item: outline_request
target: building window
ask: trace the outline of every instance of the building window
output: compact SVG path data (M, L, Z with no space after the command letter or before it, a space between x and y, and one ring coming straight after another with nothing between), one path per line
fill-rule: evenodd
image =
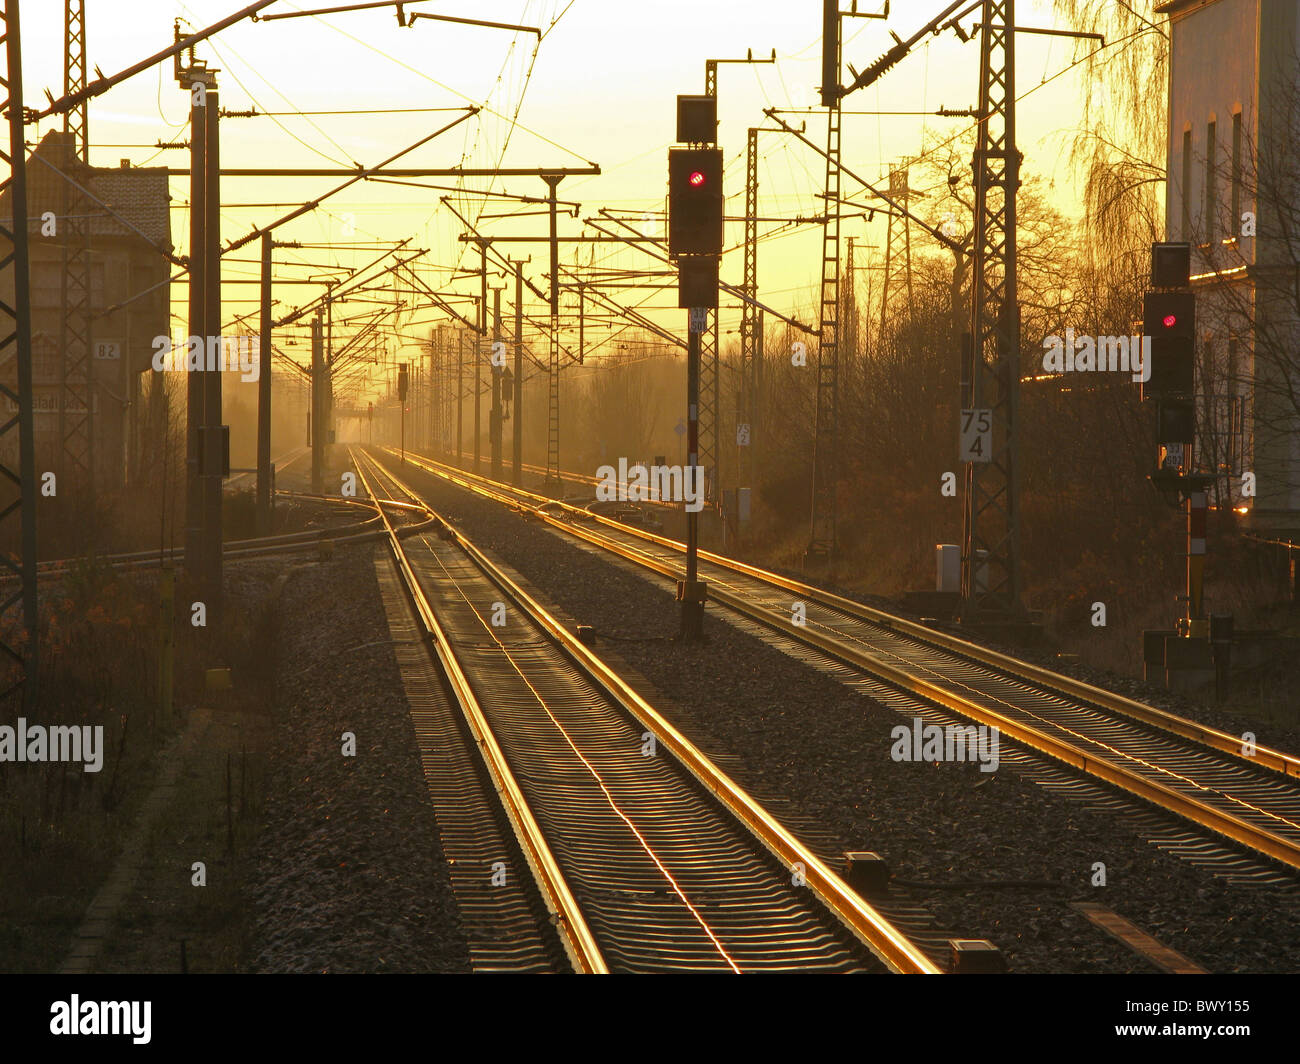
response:
M1182 149L1182 180L1181 184L1182 216L1181 221L1183 241L1191 242L1191 213L1190 206L1192 162L1192 135L1190 129L1184 131Z
M1232 139L1231 206L1231 222L1234 233L1241 220L1241 190L1242 180L1241 161L1242 131L1241 112L1236 112L1232 118Z
M1205 212L1205 239L1207 243L1214 240L1216 228L1215 224L1217 211L1216 162L1216 122L1210 121L1207 126L1207 135L1204 208Z

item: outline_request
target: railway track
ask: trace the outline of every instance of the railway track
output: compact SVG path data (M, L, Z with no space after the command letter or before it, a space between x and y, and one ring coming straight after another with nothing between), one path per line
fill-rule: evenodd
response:
M271 464L276 476L282 475L289 467L310 453L310 447L304 446L299 446L283 453L277 457L273 458ZM256 483L256 468L233 472L225 481L223 487L227 489L244 488Z
M224 540L222 546L223 556L230 559L262 557L289 552L317 550L323 542L333 541L336 545L379 538L384 534L376 508L370 501L278 489L273 493L278 497L312 500L365 511L371 516L355 522L319 529L267 536ZM160 549L110 553L96 556L97 562L110 568L127 569L157 568L165 564L176 566L183 564L183 550L173 545ZM84 558L61 558L37 562L37 573L42 576L61 574L84 562ZM310 448L301 447L287 452L276 460L282 470L310 452ZM242 485L243 479L256 476L254 470L236 474L226 480L225 486ZM16 579L13 573L0 574L0 583Z
M325 543L344 544L378 539L385 534L374 506L367 501L363 501L279 490L276 494L281 497L305 499L366 510L371 516L352 523L265 537L225 540L222 546L223 557L227 559L256 558L301 551L316 551ZM182 566L184 559L183 548L171 546L163 549L97 555L97 563L113 569L152 569L163 565ZM83 558L64 558L38 562L37 571L40 576L60 575L85 562ZM0 574L0 583L15 580L14 574Z
M700 552L700 578L707 582L710 599L752 622L925 703L988 726L1074 772L1103 782L1294 871L1300 868L1300 758L1261 746L1245 756L1241 739L777 574L708 552ZM674 581L682 577L683 544L562 502L407 454L408 463L488 498L520 510L590 544Z
M860 897L581 644L507 575L453 529L406 531L392 522L381 503L390 550L424 637L487 769L487 780L506 817L570 966L576 971L880 971L935 973L940 969L906 934ZM452 823L446 845L453 872L480 885L493 873L482 864L494 849L466 825ZM467 769L428 773L439 810L457 809L482 829L493 818L478 809L486 789L466 794ZM352 452L361 482L373 498L418 501L418 495L371 457ZM493 865L506 883L518 883L522 872L499 860ZM473 842L478 863L457 865L456 848Z

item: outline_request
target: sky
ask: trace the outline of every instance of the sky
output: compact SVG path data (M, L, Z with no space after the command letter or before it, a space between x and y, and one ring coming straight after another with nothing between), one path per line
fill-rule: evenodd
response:
M412 0L405 9L539 27L545 35L427 21L401 28L391 7L239 24L198 46L198 56L217 68L222 107L289 113L221 121L223 167L372 166L461 114L417 109L483 107L482 112L393 164L397 166L601 167L600 176L569 177L559 185L559 198L580 202L580 219L606 208L638 217L637 224L660 233L677 93L703 92L706 58L776 57L776 63L723 65L719 75L719 115L729 216L742 213L746 130L767 124L764 107L809 111L785 117L824 144L826 113L819 109L821 3L783 0L458 0ZM879 82L846 98L842 157L849 168L872 180L885 176L892 161L917 152L925 134L957 135L971 120L912 113L977 104L978 38L964 44L950 31L923 41ZM437 190L368 183L347 190L277 235L310 244L411 240L410 247L428 249L419 271L432 288L477 292L477 280L452 275L477 265L477 252L458 242L464 226L438 202L446 194L469 217L540 208ZM1064 159L1065 134L1078 122L1090 75L1074 60L1092 45L1063 38L1018 35L1018 128L1026 175L1042 177L1062 211L1078 214L1078 186ZM186 165L188 152L153 147L186 137L188 98L164 63L91 101L91 160L96 165ZM188 28L202 28L238 10L243 0L86 0L89 63L110 75L170 44L176 17ZM820 232L815 226L786 227L760 243L760 298L777 309L810 321L819 268ZM821 158L786 134L760 136L760 215L784 218L818 213L824 172ZM341 182L322 178L228 179L223 183L222 237L226 243ZM62 3L26 0L23 11L24 83L29 107L62 87ZM844 62L862 70L891 46L890 31L907 38L945 6L935 1L893 3L890 17L845 19ZM361 265L382 248L277 250L277 278L325 276L314 264ZM256 287L234 281L257 277L254 244L225 266L225 322L255 309ZM635 248L604 244L566 247L561 258L628 270L660 265ZM610 294L627 305L639 304L675 333L686 327L674 293L641 290ZM423 303L404 318L388 349L406 354L441 316ZM545 235L545 216L481 218L483 233ZM542 196L545 184L533 178L463 179L464 187ZM188 180L172 179L172 242L186 252ZM884 216L847 222L842 233L869 247L884 244ZM532 257L524 272L545 290L546 246L502 245L512 257ZM1021 3L1020 25L1055 27L1049 3ZM276 294L284 310L317 293L313 285L285 285ZM337 6L344 0L299 4L280 0L263 14ZM742 256L738 249L723 258L722 278L739 284ZM725 308L723 333L738 331L739 308ZM32 141L60 122L49 118L27 134ZM581 221L565 217L561 235L581 233ZM175 286L172 309L184 311L185 288ZM737 245L743 230L729 222L726 244ZM403 112L318 115L309 112L346 110Z

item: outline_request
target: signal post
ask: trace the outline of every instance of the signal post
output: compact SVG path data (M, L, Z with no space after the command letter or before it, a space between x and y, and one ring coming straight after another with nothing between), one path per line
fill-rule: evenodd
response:
M1159 468L1148 477L1170 506L1184 507L1186 523L1186 582L1183 613L1172 630L1144 631L1144 662L1146 678L1172 688L1194 687L1211 678L1218 679L1220 696L1225 692L1233 630L1232 615L1207 616L1204 599L1204 577L1207 543L1208 491L1212 476L1195 471L1195 352L1196 318L1195 296L1190 287L1190 243L1157 243L1152 246L1151 286L1144 296L1143 335L1150 338L1148 378L1143 384L1142 400L1155 404Z
M722 151L716 146L716 96L677 96L677 141L690 146L669 149L669 254L679 268L679 306L688 310L687 389L687 467L683 472L683 486L696 485L703 496L702 471L699 465L699 425L700 335L706 327L709 309L717 309L719 260L723 244L723 228ZM677 599L681 606L680 637L684 643L702 640L703 617L708 585L698 579L699 511L687 506L686 578L678 582Z

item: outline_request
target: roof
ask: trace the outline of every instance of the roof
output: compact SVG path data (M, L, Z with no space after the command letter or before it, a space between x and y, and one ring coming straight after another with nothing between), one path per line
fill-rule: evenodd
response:
M1154 14L1166 14L1171 16L1182 13L1196 6L1205 6L1217 2L1217 0L1165 0L1165 2L1157 3L1154 8Z
M28 157L27 188L29 228L39 230L42 212L51 211L57 215L62 208L64 193L68 186L64 176L69 176L100 202L89 201L91 236L145 239L171 249L168 180L166 167L87 167L71 155L72 136L61 131L49 131ZM8 206L7 189L3 201Z

